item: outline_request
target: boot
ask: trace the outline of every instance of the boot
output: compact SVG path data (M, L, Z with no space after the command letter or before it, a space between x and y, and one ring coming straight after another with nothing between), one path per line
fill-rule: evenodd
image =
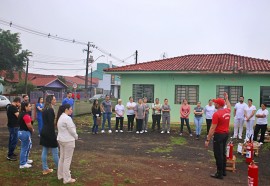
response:
M211 174L210 176L217 179L223 179L223 171L219 171L219 169L215 174Z
M223 172L223 176L227 176L226 171L225 169Z

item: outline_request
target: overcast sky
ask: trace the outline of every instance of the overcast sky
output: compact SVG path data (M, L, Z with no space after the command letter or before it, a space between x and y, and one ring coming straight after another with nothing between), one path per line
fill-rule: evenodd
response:
M10 21L16 24L62 37L88 42L89 41L121 59L129 57L138 49L139 55L139 62L143 62L160 59L164 51L169 58L188 54L223 53L229 53L265 59L270 59L270 0L264 0L257 1L251 0L146 0L43 0L0 0L0 19ZM30 64L30 72L49 74L76 75L74 74L84 75L86 53L81 51L87 46L67 43L41 37L17 30L0 24L0 29L9 29L13 32L20 32L23 48L32 51L34 55ZM94 63L111 61L117 65L124 65L134 63L134 57L129 58L124 64L110 57L101 57ZM103 53L93 49L94 60ZM48 61L60 64L44 64ZM71 69L69 70L51 70L53 69ZM42 68L48 70L39 70L35 68Z

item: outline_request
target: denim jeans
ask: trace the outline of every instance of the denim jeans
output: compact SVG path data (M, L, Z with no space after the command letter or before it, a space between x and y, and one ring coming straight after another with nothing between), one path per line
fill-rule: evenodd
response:
M18 132L19 128L17 127L8 127L9 133L10 134L9 137L8 152L8 156L12 156L14 153L14 151L16 147L18 140Z
M203 117L194 117L194 123L196 127L196 135L200 135L201 134L201 130L203 121Z
M191 134L191 131L189 123L189 118L182 118L181 116L180 121L181 119L180 133L183 133L183 130L184 122L186 122L186 125L190 134Z
M42 153L42 157L41 155L42 161L42 168L43 170L47 170L49 169L47 164L47 160L48 150L50 149L52 150L52 154L55 165L56 170L58 167L59 156L58 155L58 147L52 148L44 147L43 145Z
M93 116L93 123L92 132L95 133L93 132L97 133L98 131L98 129L97 118Z
M102 130L104 130L104 128L106 120L108 120L108 127L110 131L111 129L111 119L112 113L110 112L106 112L104 113L103 114L103 119L102 126Z
M20 161L20 165L25 165L27 163L30 150L32 147L31 135L30 131L18 131L18 138L20 139L21 143Z

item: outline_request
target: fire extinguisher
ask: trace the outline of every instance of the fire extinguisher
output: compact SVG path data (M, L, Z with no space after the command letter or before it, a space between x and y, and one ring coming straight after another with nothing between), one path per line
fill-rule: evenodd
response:
M258 167L254 162L253 160L250 165L248 167L248 186L258 186Z
M253 159L254 155L253 143L251 139L252 137L251 135L249 142L247 143L246 150L246 163L251 163Z
M231 140L227 145L227 151L226 155L227 159L233 159L233 143Z

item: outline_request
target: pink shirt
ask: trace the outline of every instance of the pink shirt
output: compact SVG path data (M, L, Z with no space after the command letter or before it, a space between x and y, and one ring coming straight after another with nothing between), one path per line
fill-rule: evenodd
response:
M181 119L182 118L189 118L190 110L190 106L188 105L181 105L180 110Z

